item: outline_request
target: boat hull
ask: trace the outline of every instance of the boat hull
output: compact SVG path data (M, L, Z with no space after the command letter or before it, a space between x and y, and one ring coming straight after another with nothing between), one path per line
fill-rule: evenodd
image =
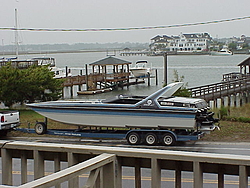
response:
M148 69L130 69L130 70L135 77L146 77L150 75L151 73L152 72Z
M167 128L190 129L194 129L196 123L195 118L195 114L191 113L181 113L167 112L151 110L144 110L136 109L132 110L126 109L122 110L114 109L113 110L107 109L82 109L62 108L58 109L50 108L38 108L32 107L32 109L44 116L57 121L65 123L72 124L79 126L109 127L115 127L124 128L128 127L153 128Z
M233 55L232 52L211 52L211 55L214 56L229 56Z
M100 99L95 100L73 101L51 101L39 103L27 104L32 109L42 115L53 120L69 124L80 126L107 127L130 128L153 129L178 129L176 130L187 129L197 131L204 129L213 130L214 128L214 122L218 122L212 117L214 114L207 111L207 104L203 99L199 99L178 97L171 97L184 83L172 83L146 97L140 96L131 96L119 95L113 98L104 100Z

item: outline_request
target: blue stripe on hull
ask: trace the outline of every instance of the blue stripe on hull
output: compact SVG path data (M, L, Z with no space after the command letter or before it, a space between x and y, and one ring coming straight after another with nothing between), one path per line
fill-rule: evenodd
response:
M94 115L121 116L136 116L143 117L141 116L154 117L163 117L170 118L168 117L177 118L190 118L194 119L195 118L195 114L179 113L171 112L167 112L153 111L155 112L148 111L144 111L144 112L136 110L132 111L134 110L125 111L127 110L118 111L120 110L87 110L63 109L58 109L40 108L33 108L33 110L37 111L39 114L39 112L52 113L74 114L83 114Z

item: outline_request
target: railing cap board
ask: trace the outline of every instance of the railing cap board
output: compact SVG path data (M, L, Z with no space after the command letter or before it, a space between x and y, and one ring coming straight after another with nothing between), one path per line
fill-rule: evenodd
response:
M58 184L73 178L82 174L101 167L105 165L115 161L115 155L113 154L108 154L104 153L100 155L83 162L80 163L60 171L41 178L25 184L24 185L20 185L19 188L39 187L49 187L54 186Z
M110 153L122 157L146 158L154 158L166 160L187 161L197 161L207 163L227 164L234 165L241 165L250 166L250 156L242 155L221 154L207 153L197 152L175 151L165 150L133 148L116 147L100 146L81 145L71 144L46 143L18 141L14 141L12 142L7 142L2 148L8 149L27 150L34 150L54 152L69 152L83 154L91 154L98 155L104 153Z

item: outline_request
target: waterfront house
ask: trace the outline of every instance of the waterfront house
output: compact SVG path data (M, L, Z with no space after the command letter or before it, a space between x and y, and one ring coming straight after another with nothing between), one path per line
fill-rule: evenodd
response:
M152 38L151 41L150 47L151 51L159 51L157 50L164 51L171 51L182 52L186 52L203 51L208 49L209 44L212 40L211 36L207 33L199 33L185 34L181 34L177 36L170 36L164 35L162 36L158 35Z

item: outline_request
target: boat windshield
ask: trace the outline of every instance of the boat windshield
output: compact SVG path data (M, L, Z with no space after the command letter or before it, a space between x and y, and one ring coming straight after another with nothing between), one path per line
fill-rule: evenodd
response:
M196 108L200 109L208 107L207 102L205 100L199 99L188 98L180 97L170 97L166 98L160 97L158 101L161 106L170 106L181 107L192 108Z
M202 100L202 101L197 103L196 106L198 109L204 108L208 107L208 105L206 101Z

